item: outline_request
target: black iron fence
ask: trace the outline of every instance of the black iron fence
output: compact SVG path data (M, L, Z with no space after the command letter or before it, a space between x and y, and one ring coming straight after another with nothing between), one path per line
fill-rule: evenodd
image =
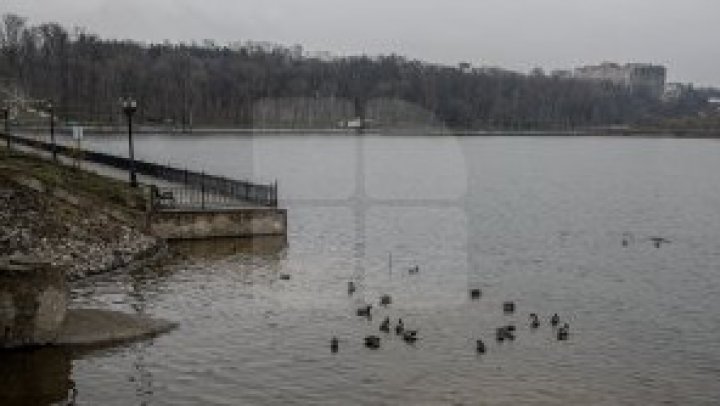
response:
M247 181L230 179L222 176L210 175L185 169L180 169L165 165L135 160L135 171L140 174L170 182L182 184L184 187L172 188L165 188L167 193L180 196L182 202L189 202L200 203L193 207L205 206L204 199L208 198L219 204L230 205L233 201L235 205L248 204L277 207L278 197L277 182L270 184L258 184ZM95 151L83 150L78 153L77 149L62 145L53 145L45 142L3 133L0 133L0 137L4 137L9 142L51 152L55 149L56 153L68 156L81 156L83 160L101 164L123 170L129 170L130 159ZM195 198L198 192L201 199Z
M233 197L227 194L218 194L212 189L188 187L159 187L153 188L153 202L154 208L158 210L179 209L211 209L234 208L246 206L251 204L243 198Z

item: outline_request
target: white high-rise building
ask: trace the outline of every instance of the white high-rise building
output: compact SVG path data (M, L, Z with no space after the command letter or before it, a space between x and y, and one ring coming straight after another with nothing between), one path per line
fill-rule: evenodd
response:
M659 98L662 96L665 90L667 71L664 66L640 63L630 63L623 65L615 63L606 62L599 65L579 67L575 69L573 76L578 79L603 81L607 81L617 85L625 86L633 91L642 92L647 92L653 96Z

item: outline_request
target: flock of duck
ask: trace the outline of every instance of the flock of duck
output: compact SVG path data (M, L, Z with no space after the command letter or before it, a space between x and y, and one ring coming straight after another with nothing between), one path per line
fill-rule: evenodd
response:
M388 335L393 331L407 343L412 344L418 340L418 330L406 328L402 319L398 318L393 330L390 317L385 317L379 326L379 331ZM565 341L569 339L570 327L568 323L562 323L558 314L553 314L548 320L558 341ZM514 323L496 328L495 338L498 343L515 340L516 327ZM381 345L381 337L377 335L369 335L364 338L365 346L372 349L378 349ZM371 318L373 305L368 304L357 309L357 316ZM541 325L540 317L535 313L530 313L528 325L532 329L538 329ZM649 237L655 248L660 248L663 244L667 244L672 241L662 237ZM516 309L515 303L511 301L505 301L502 308L505 314L514 314ZM635 239L631 233L623 233L622 246L626 247ZM469 291L470 299L475 300L480 300L482 293L480 289L474 288ZM476 352L484 353L488 350L482 339L476 339ZM392 302L391 295L381 295L379 302L381 306L389 306ZM331 352L339 352L339 339L334 336L331 340ZM354 294L357 288L354 282L350 281L347 286L349 296ZM408 274L413 275L420 273L420 266L416 265L407 269Z
M393 332L407 343L412 344L418 340L418 330L406 328L402 318L398 318L393 329L390 317L386 316L379 325L379 332L389 335ZM549 318L549 323L552 328L558 341L565 341L569 339L570 327L568 323L561 323L560 316L556 313ZM498 343L515 340L516 327L513 323L496 328L495 338ZM371 349L380 349L382 338L378 335L366 335L364 339L364 345ZM356 316L371 318L373 305L367 304L357 309ZM538 329L541 325L540 317L535 313L530 313L528 324L531 329ZM511 301L505 301L502 306L503 314L514 314L517 306ZM487 352L487 347L483 339L476 339L476 351L481 354ZM330 344L331 350L334 354L339 351L339 339L333 335ZM379 301L380 305L385 306L392 304L392 296L385 294L380 297ZM479 300L482 294L481 290L476 288L469 291L470 299ZM356 292L357 288L354 282L350 281L347 286L348 294L352 295ZM419 274L419 266L415 266L408 269L409 274Z

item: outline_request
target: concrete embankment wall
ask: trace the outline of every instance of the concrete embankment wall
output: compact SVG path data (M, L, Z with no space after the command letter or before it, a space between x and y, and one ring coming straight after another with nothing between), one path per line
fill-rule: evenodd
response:
M64 270L43 262L36 258L22 257L0 259L0 348L11 348L25 346L43 345L52 343L56 340L59 329L65 318L68 300L68 292Z
M287 227L287 214L286 210L274 208L235 208L237 209L197 210L174 210L154 212L151 217L150 228L152 234L162 238L171 240L178 239L195 239L225 237L243 237L262 236L285 235Z
M96 346L128 341L156 335L174 329L176 324L168 321L112 311L95 309L68 309L69 290L64 269L41 261L37 258L29 256L0 257L0 350L51 345Z

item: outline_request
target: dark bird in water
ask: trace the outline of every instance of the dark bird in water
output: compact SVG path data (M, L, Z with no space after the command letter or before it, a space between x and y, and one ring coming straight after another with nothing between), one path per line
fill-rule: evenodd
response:
M496 331L496 340L499 342L503 342L505 339L505 332L504 328L497 328Z
M357 310L357 316L371 317L371 311L372 305L367 305L358 309Z
M404 325L402 319L398 319L398 323L396 326L395 330L397 335L399 335L403 334L404 330Z
M550 322L553 327L555 327L559 324L560 320L560 319L557 313L556 313L551 317Z
M418 340L417 334L417 330L406 330L403 332L402 339L408 343L413 343Z
M486 351L486 347L484 343L481 339L478 339L476 342L476 351L481 354L484 354Z
M569 324L565 323L563 326L558 329L557 334L557 339L560 341L564 341L568 339L569 333Z
M503 311L506 313L514 313L515 311L515 303L511 301L507 301L503 303Z
M354 282L353 281L349 281L347 285L348 293L348 294L352 294L356 291L356 287Z
M379 330L383 332L388 333L390 332L390 321L389 317L386 317L380 325Z
M662 244L666 243L670 243L670 240L666 239L662 237L651 237L650 239L653 243L655 247L656 248L660 248Z
M371 335L372 336L366 336L364 340L366 348L367 347L373 349L378 349L380 346L380 337Z
M514 333L515 329L515 326L510 325L508 326L500 327L496 329L496 339L498 342L502 342L506 340L510 340L511 341L515 339Z
M540 324L539 319L537 314L533 313L531 313L529 317L530 317L530 327L534 329L538 328Z
M390 295L384 294L386 295L382 295L380 299L380 304L386 306L391 304L392 303L392 299Z
M470 292L470 297L475 300L480 298L481 296L481 290L476 288L477 289L471 289Z
M623 247L627 247L633 239L634 238L632 234L628 232L624 232L626 233L623 233L622 244Z
M411 274L415 274L419 273L419 267L420 266L416 265L415 266L408 269L408 273Z
M339 348L339 341L337 337L332 337L331 342L331 351L334 353L338 352Z

